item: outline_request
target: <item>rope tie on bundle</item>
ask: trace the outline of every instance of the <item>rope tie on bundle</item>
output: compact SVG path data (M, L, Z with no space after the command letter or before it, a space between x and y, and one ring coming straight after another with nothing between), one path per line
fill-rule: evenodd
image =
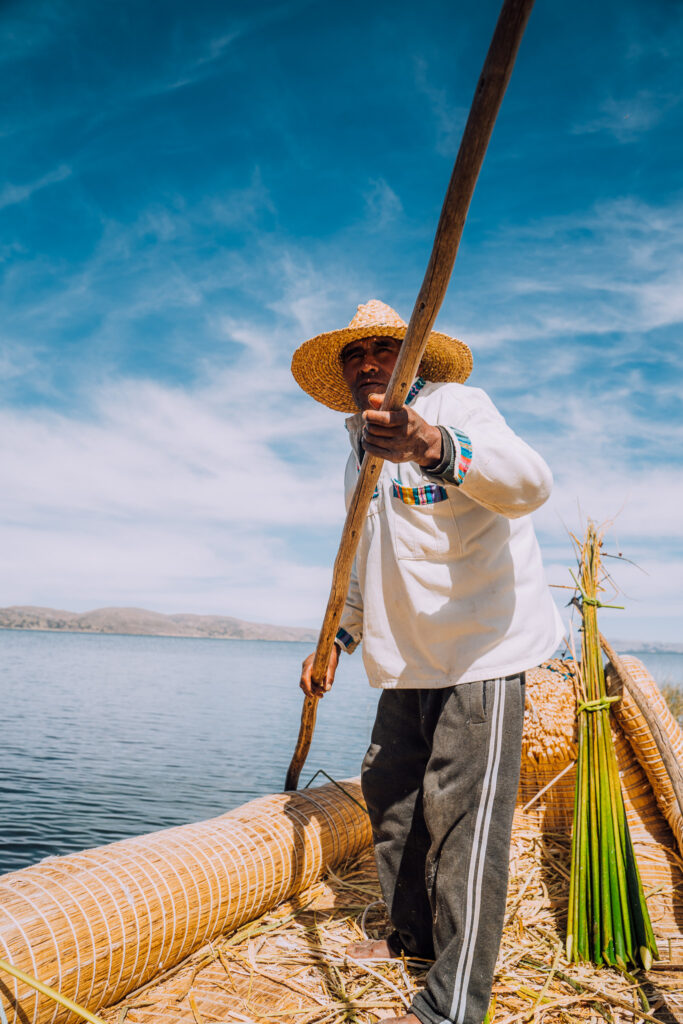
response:
M613 609L624 610L624 606L619 606L611 604L607 604L603 603L597 599L588 597L582 596L582 603L585 605L593 606L597 608L606 608Z
M583 712L595 712L608 709L611 704L621 699L620 695L616 695L612 696L607 696L592 700L582 702L577 708L577 714Z
M593 608L615 608L619 611L625 611L623 604L604 604L595 597L587 597L578 581L574 576L573 572L569 569L573 581L581 595L581 600L576 596L572 597L568 606L573 604L574 607L579 609L583 614L584 605L586 604Z
M569 606L573 605L577 607L581 613L584 605L597 608L604 608L621 610L625 610L623 606L602 603L599 599L587 595L573 571L570 569L570 574L580 595L580 599L575 594L569 602Z

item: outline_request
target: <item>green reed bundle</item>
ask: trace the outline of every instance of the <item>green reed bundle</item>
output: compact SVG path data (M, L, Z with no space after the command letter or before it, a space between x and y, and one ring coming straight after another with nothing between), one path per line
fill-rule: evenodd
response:
M586 960L627 970L629 965L649 968L658 954L627 823L609 721L609 705L618 698L607 696L597 621L599 581L601 570L601 537L589 522L586 538L580 548L579 577L576 581L583 618L581 680L583 691L577 710L579 725L579 748L575 794L570 891L567 938L567 956L570 961Z

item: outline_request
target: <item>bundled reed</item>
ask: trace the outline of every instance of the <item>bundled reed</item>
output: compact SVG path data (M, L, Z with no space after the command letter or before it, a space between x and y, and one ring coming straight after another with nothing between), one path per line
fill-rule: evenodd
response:
M658 955L625 811L609 720L609 705L620 698L607 695L597 621L598 593L601 588L601 537L590 522L581 550L577 584L583 618L581 671L579 677L581 698L577 711L579 722L579 745L575 794L571 874L566 947L568 959L616 966L625 971L631 966L649 968Z

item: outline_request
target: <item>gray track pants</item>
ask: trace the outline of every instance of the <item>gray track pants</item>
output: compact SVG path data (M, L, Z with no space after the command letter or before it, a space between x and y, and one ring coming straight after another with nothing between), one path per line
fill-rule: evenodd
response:
M410 954L435 959L424 989L416 996L411 1011L425 1024L481 1024L487 1011L504 918L511 828L519 779L524 700L524 675L465 684L438 690L385 690L381 696L371 742L362 768L362 786L372 825L379 879L393 926L392 946Z

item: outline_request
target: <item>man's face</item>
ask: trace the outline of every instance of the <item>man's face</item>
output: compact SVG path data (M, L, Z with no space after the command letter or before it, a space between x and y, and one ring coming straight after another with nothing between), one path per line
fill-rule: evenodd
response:
M372 336L350 342L342 351L341 360L344 379L348 385L355 403L362 412L370 408L368 396L373 393L384 394L395 365L401 344L401 340L389 337L376 337Z

